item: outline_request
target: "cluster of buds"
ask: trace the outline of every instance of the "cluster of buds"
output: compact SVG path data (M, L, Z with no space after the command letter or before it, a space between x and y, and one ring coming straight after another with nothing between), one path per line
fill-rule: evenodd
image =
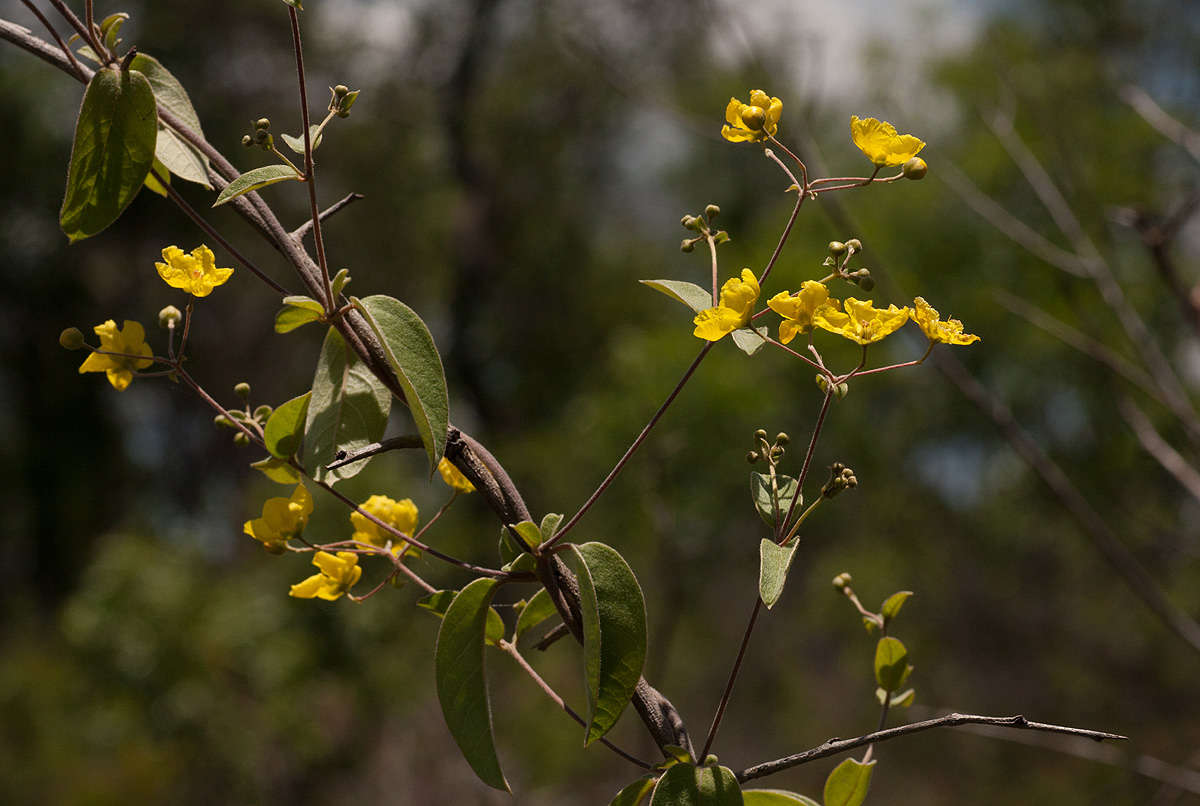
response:
M236 431L233 440L236 445L244 446L249 444L249 438L239 425L248 425L261 434L267 422L273 411L272 407L264 404L250 410L248 401L251 391L250 385L244 381L234 385L234 392L242 400L245 405L244 409L230 409L227 416L223 414L217 415L214 419L214 424L223 427L230 428Z
M830 469L830 478L822 488L821 495L826 498L832 498L847 489L851 489L857 486L857 479L852 469L840 463L834 463Z
M852 595L853 591L849 589L849 584L852 580L851 575L847 572L842 572L835 576L832 581L832 584L835 590L846 592L848 589Z
M248 147L257 145L267 152L274 149L274 141L273 137L270 133L270 120L264 117L255 121L253 125L253 134L244 135L241 141L243 146Z
M757 450L749 451L746 456L747 462L753 465L762 460L767 461L772 467L778 464L785 452L785 447L790 441L790 437L784 432L778 432L773 443L767 443L767 431L761 428L756 430L754 437L759 446Z
M695 237L683 239L681 243L681 251L687 253L692 251L697 243L711 236L715 244L723 244L731 239L725 230L713 230L713 222L720 213L720 208L715 204L708 204L700 216L688 214L683 216L680 223L687 229L697 233Z
M849 262L853 256L863 251L863 246L860 240L856 238L851 238L844 242L840 241L831 241L828 245L829 256L823 261L823 266L833 269L836 275L859 286L868 293L874 289L875 283L868 268L864 267L850 272L847 267Z
M832 394L839 399L844 399L847 394L849 389L848 382L841 382L833 385L824 373L818 373L815 377L816 386L825 394Z
M340 84L330 89L331 93L331 100L328 106L328 110L341 118L345 118L349 117L351 108L355 102L360 92L359 90L352 91L345 85Z

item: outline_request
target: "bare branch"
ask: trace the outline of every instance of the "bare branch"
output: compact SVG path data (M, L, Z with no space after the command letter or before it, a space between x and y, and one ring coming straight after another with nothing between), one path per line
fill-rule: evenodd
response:
M1134 109L1143 119L1165 137L1186 149L1196 161L1200 161L1200 132L1191 129L1164 111L1144 89L1132 84L1126 84L1119 92L1121 99Z
M755 765L737 773L737 779L740 783L773 774L792 767L859 747L925 731L935 728L979 724L1022 730L1043 731L1081 737L1098 742L1108 740L1127 740L1125 736L1111 733L1031 721L1020 715L1008 717L986 716L953 713L945 716L878 731L851 739L831 739L809 750L773 761Z
M346 453L338 458L333 462L325 466L326 471L330 471L351 463L365 459L390 450L420 448L424 446L420 436L414 435L401 435L370 444L359 450L352 453Z
M1173 475L1193 497L1200 501L1200 473L1177 451L1161 437L1148 417L1133 401L1126 397L1121 397L1118 401L1118 409L1137 437L1145 451L1149 454L1166 470Z
M365 195L360 193L351 193L321 213L318 218L322 223L352 203L365 198ZM310 232L313 228L313 221L310 219L290 233L292 237L298 240L302 238Z

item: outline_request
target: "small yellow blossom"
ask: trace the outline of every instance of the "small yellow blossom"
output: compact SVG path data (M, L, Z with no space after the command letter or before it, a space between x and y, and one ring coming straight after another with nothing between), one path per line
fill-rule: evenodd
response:
M964 333L962 322L956 319L940 320L938 311L928 304L924 298L917 296L914 301L915 308L910 312L911 319L916 322L930 341L956 345L969 345L981 339L976 335Z
M119 391L125 390L132 381L133 371L149 367L152 363L152 350L145 342L144 327L138 322L127 320L119 331L113 319L93 328L101 343L99 350L124 355L113 355L100 352L92 352L78 369L80 373L105 371L110 384ZM144 358L135 358L130 356L144 356Z
M812 329L814 313L824 307L830 306L836 311L839 303L836 299L830 301L828 287L822 283L810 280L803 283L800 291L794 295L787 291L780 292L768 301L767 305L784 319L779 326L779 335L781 343L788 344L796 335L808 333Z
M726 124L722 129L722 136L732 142L760 142L776 134L783 104L779 98L768 96L763 90L752 90L750 94L750 104L745 104L735 98L731 98L726 110Z
M301 582L291 586L289 595L298 598L319 598L331 601L338 599L358 581L362 573L362 568L358 566L358 555L353 552L339 552L335 555L324 551L318 551L314 556L313 563L321 572L309 577Z
M894 304L885 309L876 309L870 301L860 301L854 298L847 298L844 302L844 313L831 306L817 310L813 319L815 325L823 329L851 340L861 345L866 345L878 342L898 329L908 321L910 311L909 307L897 308Z
M865 153L872 162L879 166L891 166L902 165L923 149L925 143L913 135L899 135L892 124L872 118L861 119L852 115L851 124L852 139L856 146Z
M302 533L313 510L313 499L303 484L298 484L290 498L277 497L269 498L263 505L261 517L244 523L244 533L262 542L269 551L281 552L288 540Z
M440 461L437 469L444 482L458 492L467 493L474 492L476 488L450 461L443 457Z
M223 284L233 273L233 268L216 268L214 254L207 246L203 244L192 250L190 256L175 246L169 246L162 250L163 262L156 262L155 265L161 278L171 287L181 289L198 298L208 296L216 286Z
M360 507L405 535L412 536L416 529L419 518L418 509L410 498L397 501L383 495L372 495ZM386 531L373 521L356 511L350 514L350 520L355 530L351 539L383 548L390 540L393 544L393 554L398 556L405 553L416 555L417 549Z
M726 335L749 324L753 309L761 290L754 273L748 268L742 268L740 278L732 278L726 281L721 288L718 306L701 311L694 319L695 328L694 335L708 341L718 341Z

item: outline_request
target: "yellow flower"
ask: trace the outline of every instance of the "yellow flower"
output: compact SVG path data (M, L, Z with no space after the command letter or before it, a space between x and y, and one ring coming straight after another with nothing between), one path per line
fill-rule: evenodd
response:
M442 457L437 468L444 482L458 492L467 493L475 492L476 487L448 460Z
M360 507L407 536L412 536L416 529L419 517L418 509L410 498L397 501L383 495L373 495ZM390 540L393 544L393 554L400 555L406 552L416 555L417 551L411 544L404 542L384 530L377 524L357 511L350 514L350 520L355 530L351 539L383 548Z
M297 584L291 586L289 595L298 598L319 598L331 601L338 599L358 581L362 573L362 568L358 567L358 555L353 552L339 552L335 555L324 551L319 551L314 555L313 564L321 571Z
M814 313L827 305L837 310L839 302L835 299L830 301L828 288L822 283L810 280L803 283L800 291L793 295L787 291L780 292L768 301L767 305L784 319L779 326L779 336L782 343L787 344L798 334L808 333L812 329Z
M866 154L874 164L881 166L894 166L903 164L920 152L926 143L911 134L899 135L892 124L872 118L860 119L856 116L852 116L851 123L852 138L856 146Z
M125 390L132 381L133 371L149 367L153 362L151 349L145 342L144 327L138 322L127 320L119 331L114 320L108 320L93 329L100 338L100 350L125 355L111 355L93 351L78 369L80 373L105 371L110 384L119 391ZM135 358L129 356L144 356L144 358Z
M181 289L197 297L207 297L216 286L223 284L233 273L233 268L216 268L214 254L207 246L203 244L192 250L190 256L175 246L169 246L161 251L165 263L156 261L155 265L161 278L171 287Z
M912 320L916 322L930 341L939 342L955 345L969 345L981 339L976 335L964 333L962 322L956 319L940 320L938 311L928 304L924 298L917 296L914 301L915 309L910 312Z
M244 523L244 533L262 542L267 549L277 553L283 550L288 539L301 535L313 510L313 499L303 484L298 484L290 498L277 497L269 498L263 505L261 517Z
M760 142L776 134L783 104L779 98L768 96L763 90L752 90L750 94L750 104L745 104L735 98L731 98L726 110L726 124L722 129L722 136L732 142Z
M695 328L694 335L708 341L718 341L729 333L748 325L756 302L760 293L760 286L753 272L748 268L742 268L740 278L732 278L726 281L721 288L719 306L701 311L694 319Z
M868 345L881 340L903 326L908 320L910 311L908 307L901 308L891 305L886 309L876 309L870 301L860 301L854 298L847 298L844 302L844 313L831 306L817 310L813 319L815 325L832 333L840 335L861 345Z

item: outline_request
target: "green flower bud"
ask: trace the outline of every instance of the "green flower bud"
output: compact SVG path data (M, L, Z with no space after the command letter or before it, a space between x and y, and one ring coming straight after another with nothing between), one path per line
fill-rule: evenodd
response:
M825 375L818 373L815 377L816 386L824 393L828 393L829 387L829 382Z
M331 89L335 97L343 97L349 93L349 89L346 85L340 84Z
M234 390L235 394L242 399L245 400L249 397L251 390L250 385L246 382L242 382L235 385Z
M847 382L838 383L834 390L835 396L839 399L844 399L848 392L849 388Z
M740 116L743 123L750 129L754 131L762 130L766 120L766 112L761 107L748 105L741 108Z
M847 245L845 243L838 241L831 241L828 245L828 250L832 256L839 256L845 253L847 249Z
M681 242L680 248L682 252L687 253L694 251L695 243L694 239L683 239Z
M765 429L760 428L755 431L754 434L755 437L760 440L765 440L767 436Z
M705 216L710 220L716 217L720 214L720 209L718 205L714 204L708 204L705 209Z
M68 350L76 350L80 349L85 345L83 333L77 328L73 327L65 328L60 334L59 339L59 344L64 348Z
M873 290L876 284L873 278L868 275L858 279L858 285L865 291L869 292Z
M918 157L912 157L903 165L902 172L904 178L912 180L919 180L925 178L927 171L927 165L925 161Z
M758 462L761 457L758 452L752 450L747 453L746 458L747 462L752 465Z
M851 581L852 577L849 573L843 572L833 578L832 583L833 587L838 590L844 590Z
M703 231L703 223L699 217L691 215L684 215L681 220L681 224L686 228L698 232Z
M846 247L850 250L857 253L862 252L863 248L862 242L856 238L847 240Z
M214 417L213 421L215 425L222 427L233 427L232 421L224 415L219 414Z
M788 434L784 432L781 432L777 434L775 441L777 445L786 445L790 443L790 438Z
M247 446L249 443L249 438L244 432L239 431L234 435L233 440L234 444L240 446Z
M158 318L159 326L164 329L168 329L172 327L182 319L182 315L178 308L170 304L159 311Z
M255 419L265 421L271 414L273 410L271 406L263 404L255 408L253 415Z
M264 117L257 120L254 125L257 130L265 131L270 129L270 120Z
M241 142L244 147L249 147L254 144L254 139L248 134L242 137Z

